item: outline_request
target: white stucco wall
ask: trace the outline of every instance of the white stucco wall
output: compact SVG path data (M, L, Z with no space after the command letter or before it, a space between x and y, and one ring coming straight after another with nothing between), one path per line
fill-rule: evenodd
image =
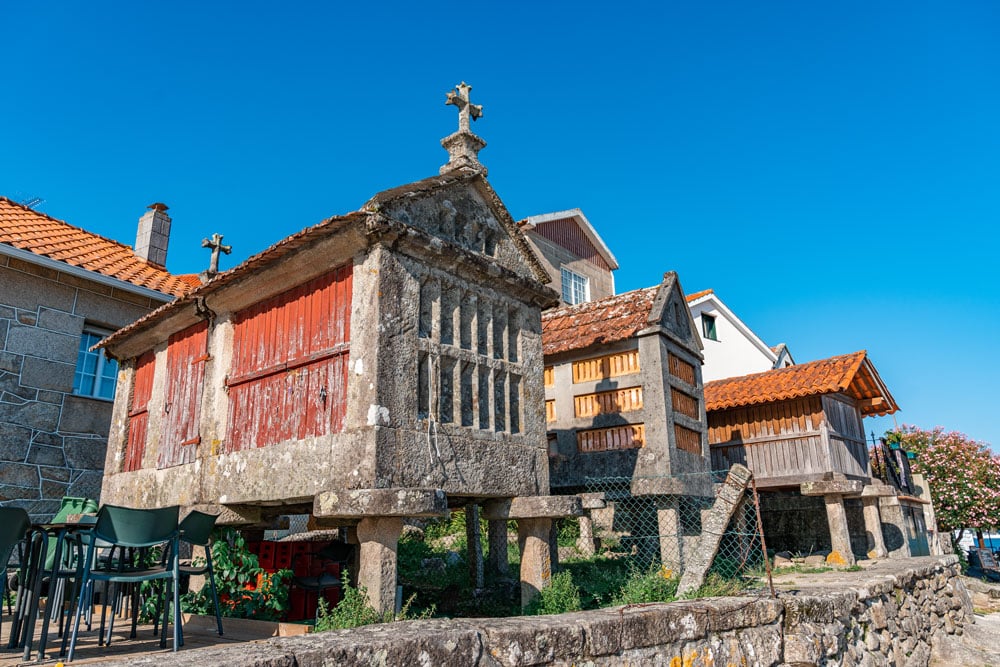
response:
M711 300L708 300L689 305L704 345L703 380L708 381L772 370L775 358L768 348L766 353L761 347L765 344L753 340L754 336L743 331L735 318ZM718 341L704 338L702 318L704 314L714 316Z

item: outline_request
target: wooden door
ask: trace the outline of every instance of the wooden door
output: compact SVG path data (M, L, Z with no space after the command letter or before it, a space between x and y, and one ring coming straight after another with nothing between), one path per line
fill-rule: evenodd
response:
M155 355L151 350L138 357L136 361L133 383L133 389L128 418L128 436L123 471L127 472L141 469L147 436L148 416L148 404L152 394L155 362Z
M234 323L233 361L227 382L230 404L226 451L237 451L336 432L342 429L346 411L347 366L349 354L350 318L352 290L352 265L347 265L238 313Z
M167 361L166 396L164 406L164 425L157 467L164 468L194 462L200 440L200 411L204 380L205 363L208 359L207 348L207 322L201 322L171 336L168 340Z

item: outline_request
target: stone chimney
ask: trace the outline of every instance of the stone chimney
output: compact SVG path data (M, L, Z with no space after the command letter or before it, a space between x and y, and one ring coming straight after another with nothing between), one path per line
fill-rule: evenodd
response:
M167 253L171 224L171 219L167 214L168 207L162 203L154 203L146 207L149 209L139 220L134 252L138 258L152 265L162 269L166 268Z

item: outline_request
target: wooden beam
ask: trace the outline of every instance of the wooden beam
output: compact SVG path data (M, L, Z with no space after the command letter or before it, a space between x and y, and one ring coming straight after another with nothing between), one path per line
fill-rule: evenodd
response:
M858 402L858 405L861 410L882 408L887 405L887 401L882 397L874 397L867 399L863 399Z

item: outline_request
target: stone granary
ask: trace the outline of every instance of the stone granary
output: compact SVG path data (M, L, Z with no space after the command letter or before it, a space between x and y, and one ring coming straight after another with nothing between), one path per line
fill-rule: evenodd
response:
M659 528L661 560L675 569L682 568L683 535L697 537L697 526L682 526L678 502L681 496L712 497L701 371L701 344L676 273L668 272L659 285L545 312L542 318L545 400L549 448L550 484L555 492L576 493L587 490L588 480L614 477L631 479L629 493L655 500ZM585 518L581 530L586 535L592 527Z
M154 205L140 218L135 248L97 235L0 196L0 504L25 508L35 520L46 521L58 510L63 495L98 498L118 367L89 348L108 333L133 321L200 284L196 276L175 276L164 269L171 221L163 204Z
M912 555L910 545L919 543L916 533L925 531L923 506L929 502L873 478L862 420L866 416L891 414L899 408L865 351L744 376L709 382L704 386L713 468L726 468L738 462L752 469L761 497L763 528L769 548L801 552L830 550L832 560L854 563L854 553L876 557Z
M558 302L545 273L475 157L483 142L468 130L468 120L476 112L464 84L450 101L461 108L461 130L443 141L452 157L437 176L377 194L357 212L331 218L295 234L104 340L101 346L122 365L103 485L104 501L146 507L174 504L223 511L223 522L259 525L275 514L310 513L322 524L350 526L361 548L358 578L377 610L392 609L395 597L396 548L404 517L440 516L456 505L486 503L485 515L501 526L510 517L518 520L522 549L522 597L530 597L549 580L547 537L552 517L578 512L578 499L550 498L542 387L541 310Z

